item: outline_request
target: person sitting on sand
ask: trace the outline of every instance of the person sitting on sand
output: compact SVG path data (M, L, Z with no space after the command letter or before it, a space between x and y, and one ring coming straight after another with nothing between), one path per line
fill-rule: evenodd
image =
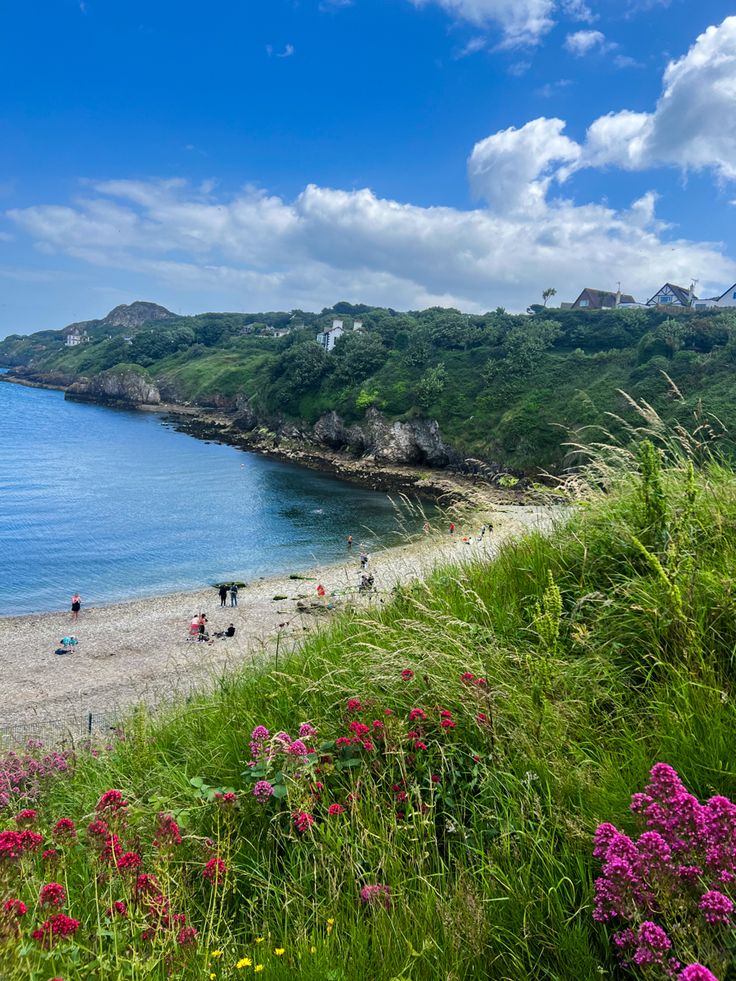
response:
M206 627L208 620L205 614L201 613L198 619L198 637L199 641L205 641L209 639Z
M235 634L235 627L232 622L227 629L223 631L216 632L215 637L222 639L232 638Z

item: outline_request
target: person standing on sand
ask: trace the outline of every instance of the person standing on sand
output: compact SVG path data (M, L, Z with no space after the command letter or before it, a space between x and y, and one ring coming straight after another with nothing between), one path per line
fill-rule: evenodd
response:
M230 591L231 607L238 607L238 586L236 583L232 583L230 587Z
M225 607L228 593L228 588L225 584L221 584L219 588L219 592L220 602L221 607Z
M72 620L77 621L78 619L82 601L80 594L77 592L71 597L71 614Z
M360 557L360 566L363 571L367 568L369 557L366 553L362 553Z
M455 531L455 527L456 527L454 522L451 522L449 528L449 532L452 536L453 535Z

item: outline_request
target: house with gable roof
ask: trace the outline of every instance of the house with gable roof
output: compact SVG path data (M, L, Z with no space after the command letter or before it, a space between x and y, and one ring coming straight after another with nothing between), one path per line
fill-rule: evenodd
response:
M622 305L635 304L634 297L628 294L623 294L619 291L607 291L588 288L584 288L578 297L571 305L570 309L588 309L593 310L612 309Z
M719 297L713 301L713 305L717 307L736 307L736 283L735 283L730 287Z
M689 309L698 298L694 294L694 283L688 288L684 288L667 282L646 303L647 306L677 306Z

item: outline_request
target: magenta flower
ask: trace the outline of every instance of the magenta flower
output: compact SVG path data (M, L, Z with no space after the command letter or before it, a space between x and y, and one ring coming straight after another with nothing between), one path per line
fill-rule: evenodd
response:
M254 786L252 793L256 800L261 804L265 804L273 794L274 790L273 786L269 781L263 780L259 780Z
M328 806L328 815L333 816L337 816L345 812L345 807L338 803L334 803Z
M293 814L293 818L295 829L301 834L305 833L314 825L315 821L314 817L310 813L303 811L298 811Z
M12 898L5 901L3 905L3 911L6 913L18 918L25 916L28 910L25 903L19 899L15 898Z
M306 722L299 725L298 736L303 739L308 739L317 735L317 730L310 722Z
M409 669L404 669L401 673L401 678L406 681L413 679L414 675L413 671Z
M294 756L306 756L308 751L305 744L302 740L298 739L290 743L287 749L287 753Z
M98 801L95 809L98 815L102 814L106 812L110 815L114 815L125 811L128 806L128 802L124 799L121 790L111 789L102 794Z
M59 840L73 840L76 836L76 827L73 821L68 818L62 818L57 821L52 830L52 835Z
M216 884L221 884L227 872L227 866L223 860L218 858L212 858L206 864L203 870L202 875L205 880L212 882Z
M682 981L718 981L718 978L702 965L698 963L693 963L683 969L679 976Z
M62 906L66 898L66 894L62 885L58 883L48 883L41 888L39 895L39 906L43 908L50 907Z
M706 922L712 925L723 924L728 924L734 909L734 905L731 899L720 891L714 890L709 890L701 898L699 904L699 908L703 915Z
M38 817L38 811L31 809L22 809L15 817L15 823L20 827L26 827L35 823Z
M181 844L182 838L178 824L173 817L162 812L158 815L158 825L153 842L154 847L165 849Z
M141 856L137 853L129 850L120 856L117 861L117 866L119 870L137 870L142 864Z
M376 906L381 905L389 910L391 903L391 892L390 887L384 884L365 885L360 892L361 901L368 906Z
M196 928L192 927L183 927L177 935L176 941L179 946L186 947L190 947L196 945L198 932Z

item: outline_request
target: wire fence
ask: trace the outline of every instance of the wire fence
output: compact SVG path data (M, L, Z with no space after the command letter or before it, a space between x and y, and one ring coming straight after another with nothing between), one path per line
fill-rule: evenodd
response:
M41 720L19 723L0 723L0 743L14 745L26 745L30 742L51 743L58 746L73 746L82 739L114 734L118 731L120 716L116 713L106 711L97 712L87 711L76 717L52 720Z

